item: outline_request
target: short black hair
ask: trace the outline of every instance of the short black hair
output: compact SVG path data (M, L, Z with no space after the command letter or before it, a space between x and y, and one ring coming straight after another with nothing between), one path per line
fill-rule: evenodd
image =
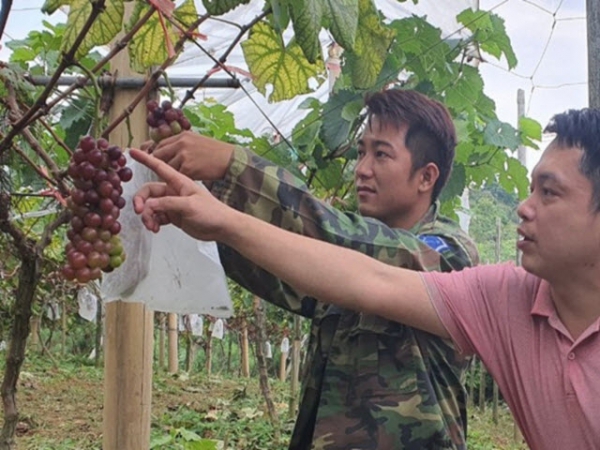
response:
M581 172L592 184L592 208L594 212L600 212L600 110L592 108L584 108L579 110L571 109L563 113L557 114L552 118L544 130L544 132L555 133L556 136L553 142L562 147L577 147L583 150L579 168Z
M371 117L376 116L380 123L398 128L404 125L408 125L405 144L412 157L412 173L431 162L437 165L440 172L433 189L431 202L435 202L446 183L451 173L455 153L456 141L456 131L450 115L446 107L441 103L413 90L395 89L388 89L371 95L365 99L369 126Z

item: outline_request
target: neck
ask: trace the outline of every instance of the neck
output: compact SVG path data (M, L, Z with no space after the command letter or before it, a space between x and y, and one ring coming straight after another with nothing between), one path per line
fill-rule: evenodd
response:
M427 213L432 204L429 198L426 201L420 202L413 207L409 213L400 218L396 218L395 220L390 223L387 223L387 225L393 228L398 228L408 230L412 229L418 222L422 220Z
M551 282L551 291L552 299L559 317L573 338L576 339L593 323L600 317L600 301L599 297L600 287L600 278L597 273L592 276L583 277L581 276L567 280L562 280L558 282Z

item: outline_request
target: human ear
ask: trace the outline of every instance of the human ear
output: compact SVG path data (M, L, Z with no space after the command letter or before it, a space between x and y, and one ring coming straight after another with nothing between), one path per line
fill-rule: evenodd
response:
M431 162L420 169L420 174L419 191L423 193L433 190L435 184L438 179L440 174L439 169L435 163Z

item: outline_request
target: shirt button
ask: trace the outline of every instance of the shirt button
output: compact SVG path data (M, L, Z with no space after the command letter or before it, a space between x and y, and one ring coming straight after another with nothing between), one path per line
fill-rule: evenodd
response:
M568 359L570 360L574 360L575 358L575 353L572 352L568 354Z

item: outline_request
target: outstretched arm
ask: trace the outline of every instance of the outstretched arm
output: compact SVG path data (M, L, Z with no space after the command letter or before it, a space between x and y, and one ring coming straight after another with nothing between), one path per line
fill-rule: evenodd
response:
M131 156L154 171L163 179L165 183L151 183L144 186L134 198L134 206L147 229L157 233L162 225L174 224L193 237L202 240L216 240L234 248L246 257L300 290L316 298L348 308L389 318L447 338L447 333L430 301L425 287L418 273L387 265L359 253L285 231L230 208L199 187L191 180L157 159L140 151L131 150Z

